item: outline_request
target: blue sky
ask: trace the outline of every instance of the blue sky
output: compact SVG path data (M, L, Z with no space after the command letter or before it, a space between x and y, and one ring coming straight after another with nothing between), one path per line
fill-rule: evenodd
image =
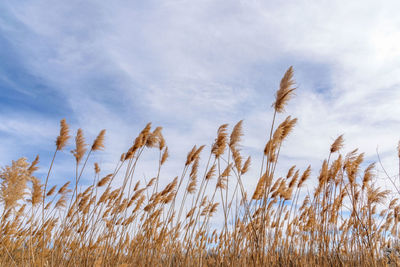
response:
M148 121L161 126L172 154L165 171L166 181L180 173L186 154L194 144L211 144L219 124L228 123L232 126L243 118L245 133L243 148L245 152L254 156L253 168L259 170L260 158L272 112L273 95L285 70L293 64L298 88L295 98L287 109L287 113L299 118L299 123L283 150L283 166L295 165L302 167L312 164L316 173L332 142L340 133L345 135L347 152L357 147L366 153L368 161L375 161L377 146L391 175L397 173L396 145L400 137L400 20L397 13L400 8L399 1L207 1L42 1L2 1L0 7L0 165L5 166L22 155L32 160L37 153L41 156L42 173L48 166L58 131L59 119L66 118L74 132L81 126L89 143L102 128L107 129L106 151L97 154L93 160L99 161L105 170L110 169ZM52 178L51 183L61 183L69 176L73 160L67 149L56 163L56 170L60 174ZM149 159L155 155L150 153L145 157L140 176L150 177L153 164ZM248 177L248 185L250 189L255 185L257 178Z

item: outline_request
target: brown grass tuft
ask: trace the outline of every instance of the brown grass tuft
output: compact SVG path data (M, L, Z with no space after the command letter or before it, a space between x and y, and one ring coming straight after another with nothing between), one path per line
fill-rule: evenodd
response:
M70 137L69 132L69 127L65 119L62 119L60 122L60 133L56 140L56 144L57 150L62 150L66 145Z

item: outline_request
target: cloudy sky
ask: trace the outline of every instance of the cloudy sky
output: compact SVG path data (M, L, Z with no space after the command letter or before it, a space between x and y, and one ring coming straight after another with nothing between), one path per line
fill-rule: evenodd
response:
M286 112L299 119L297 127L282 150L282 166L296 165L302 168L311 163L316 174L322 161L328 154L329 146L339 134L344 134L346 142L344 152L358 148L366 153L367 161L377 161L377 148L389 173L395 176L398 171L396 148L400 133L400 1L221 1L215 0L184 1L46 1L1 1L0 9L0 165L5 166L22 155L32 160L37 153L41 158L42 174L48 168L59 128L59 119L66 118L72 129L83 128L89 143L103 127L107 130L106 151L98 153L93 160L99 161L106 170L116 163L120 154L128 149L132 141L148 121L162 127L171 155L164 174L166 181L180 173L187 153L194 144L212 144L219 124L228 123L232 126L240 120L244 119L244 134L243 151L253 156L253 168L259 170L262 153L272 115L271 105L280 80L287 68L293 64L298 89ZM60 183L71 175L73 160L69 152L73 142L56 163L56 172L50 183ZM150 152L145 156L140 176L150 178L153 164L148 160L158 154ZM248 177L249 188L256 183L256 177Z

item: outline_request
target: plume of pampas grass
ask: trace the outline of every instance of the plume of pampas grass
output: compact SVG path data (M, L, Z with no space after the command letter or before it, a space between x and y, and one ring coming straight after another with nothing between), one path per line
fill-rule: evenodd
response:
M234 127L231 134L230 139L229 146L231 147L235 147L239 142L240 144L241 139L243 135L243 128L242 123L243 125L243 120L240 120Z
M100 131L100 132L93 143L91 148L93 152L94 151L100 150L104 149L104 139L106 130L104 129Z
M209 170L206 175L205 179L207 180L211 179L214 175L216 170L216 165L214 164Z
M246 160L244 164L242 169L241 170L241 175L243 175L248 172L249 169L251 164L251 157L249 156Z
M54 186L47 192L46 196L51 196L55 193L57 186L56 185Z
M82 129L78 129L77 132L77 134L75 138L76 147L75 150L71 151L74 156L76 160L77 164L79 164L79 163L86 152L87 150L87 145L84 138Z
M56 144L57 150L61 150L66 146L68 141L70 137L69 132L69 127L65 119L62 119L60 122L60 133L56 140Z
M11 166L6 166L0 173L0 178L2 181L0 187L0 199L4 204L4 209L5 211L13 207L17 204L17 201L22 199L25 194L26 184L30 177L28 169L29 164L27 163L26 158L21 158L16 161L13 161Z
M214 144L212 148L212 152L217 158L221 156L224 152L227 144L227 130L228 124L224 124L219 127L217 137Z
M331 146L330 151L331 153L335 153L336 152L342 148L343 148L344 142L344 140L343 135L340 135L334 142Z
M296 88L292 87L295 83L293 79L293 67L291 66L286 72L281 81L279 90L277 90L276 94L276 98L274 104L274 108L277 113L282 113L284 110L285 106L292 96Z
M108 175L104 177L97 183L97 187L101 187L108 183L111 179L113 176L113 174L108 174Z
M100 172L101 171L99 166L97 162L95 163L94 164L94 169L96 174L99 174Z
M39 162L39 155L37 155L35 159L31 164L28 169L29 176L30 175L34 174L32 173L38 170L39 169L37 165Z
M162 155L160 163L162 165L164 164L169 156L168 149L168 147L165 147L165 148Z
M31 203L33 207L34 206L42 202L42 198L43 192L42 194L43 188L42 190L42 185L40 182L40 180L35 177L30 177L30 181L32 182Z

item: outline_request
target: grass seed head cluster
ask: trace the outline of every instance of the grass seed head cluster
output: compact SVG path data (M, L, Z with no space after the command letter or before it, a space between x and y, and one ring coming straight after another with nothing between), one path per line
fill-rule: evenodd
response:
M72 168L75 178L60 186L47 187L51 182L53 165L57 163L57 153L67 148L72 141L70 129L65 119L61 120L60 131L46 177L42 179L35 177L39 157L29 163L26 158L21 158L0 170L0 266L231 266L358 265L379 266L399 263L396 241L399 235L400 205L396 193L381 189L375 185L374 163L362 170L364 155L356 150L346 154L341 153L344 141L343 136L339 136L327 151L328 158L324 160L319 173L311 174L311 167L301 170L293 165L282 178L276 175L282 145L294 129L297 119L290 116L280 118L296 89L293 77L293 69L291 66L283 76L272 107L273 117L265 147L260 149L262 161L255 191L248 192L246 188L247 173L252 166L251 158L242 154L240 146L243 136L243 122L239 121L229 132L228 124L221 125L210 150L205 146L194 146L188 154L181 173L162 188L159 175L170 154L160 126L153 130L149 122L126 151L122 154L114 171L104 174L99 163L94 163L94 172L90 167L92 154L104 149L105 130L101 131L91 145L87 144L82 129L77 130L72 151L76 164ZM136 170L143 155L148 149L159 150L157 175L147 182L137 177ZM84 173L94 175L92 184L84 188L78 186ZM213 228L211 221L218 210L221 214L221 227ZM315 189L307 192L302 191L307 179L314 179ZM116 177L122 177L122 183L115 184Z

